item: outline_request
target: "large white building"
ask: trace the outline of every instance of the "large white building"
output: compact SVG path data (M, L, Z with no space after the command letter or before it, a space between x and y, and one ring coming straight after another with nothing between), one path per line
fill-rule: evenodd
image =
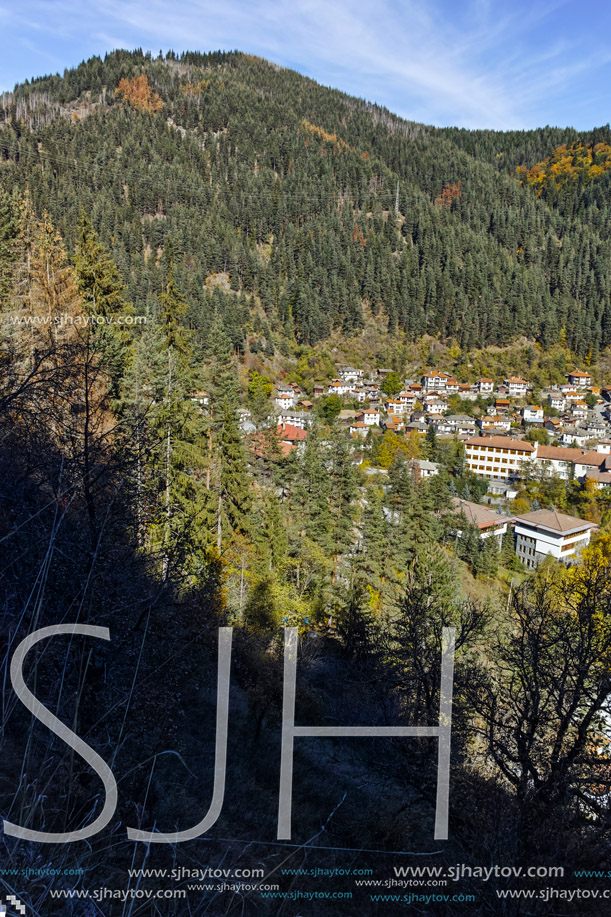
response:
M538 445L537 455L537 467L542 471L550 475L556 475L565 480L580 477L579 467L580 461L586 453L581 449Z
M514 527L516 556L529 568L536 567L545 557L550 556L567 564L576 559L584 547L589 544L592 530L596 529L596 525L587 521L551 510L544 509L514 517Z
M527 463L534 461L537 457L537 445L503 436L494 436L490 437L474 437L465 442L465 458L468 469L475 474L493 479L512 480L519 476Z

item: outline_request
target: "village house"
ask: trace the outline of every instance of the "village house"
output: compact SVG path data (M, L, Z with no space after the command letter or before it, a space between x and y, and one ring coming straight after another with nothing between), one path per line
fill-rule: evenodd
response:
M297 407L301 410L308 412L312 410L313 406L313 402L306 399L302 399L297 402Z
M446 383L446 392L449 394L455 394L459 392L460 387L458 381L452 377L448 377Z
M339 380L332 380L327 387L327 395L336 395L343 397L351 391L351 383Z
M321 384L315 384L313 388L313 396L316 398L323 396L325 391L325 386Z
M579 388L586 388L592 384L592 379L589 373L576 369L575 369L567 374L568 383L573 386Z
M521 415L523 423L528 424L542 424L544 420L544 414L542 406L532 405L522 408Z
M441 435L473 436L477 434L477 428L473 419L467 415L450 415L441 418L435 422L435 430Z
M570 412L573 419L586 419L588 415L588 407L586 403L582 401L576 401L571 405Z
M440 469L439 463L434 462L423 459L414 459L413 463L418 473L418 478L429 478L438 474Z
M557 418L546 418L544 424L544 428L550 432L554 437L558 437L562 428L562 421Z
M503 537L507 532L510 519L481 505L455 496L453 502L457 514L464 514L469 524L475 526L479 531L481 538L485 539L493 537L497 540L497 546L500 550ZM455 533L460 537L463 533L459 531Z
M494 380L484 377L479 380L476 384L477 390L480 395L485 396L489 396L493 394L494 390Z
M447 374L435 371L423 374L421 381L422 386L428 391L445 391L447 386L448 377Z
M390 399L384 403L384 408L387 414L405 415L408 412L409 408L408 404L395 398L396 399Z
M587 441L595 440L597 441L608 434L608 427L604 422L597 420L592 420L590 416L585 422L583 421L578 422L578 424L583 430L587 437Z
M352 383L360 382L363 378L363 370L356 369L351 367L342 367L337 370L338 376L341 381Z
M472 401L476 401L478 397L478 393L476 389L472 388L469 384L460 384L459 387L458 393L461 399Z
M301 428L289 423L280 423L277 428L278 435L283 454L285 455L294 449L303 449L303 445L307 436L307 432Z
M515 398L525 397L528 391L529 383L525 380L519 377L514 376L505 380L505 384L507 388L509 396Z
M565 410L566 404L566 400L564 396L560 393L549 393L547 397L548 403L550 407L561 412Z
M611 472L611 457L607 454L601 453L596 450L590 450L582 455L576 463L575 470L575 477L584 482L589 475L592 480L592 472L596 472L599 474L607 474Z
M564 445L568 446L573 445L580 447L585 446L589 438L586 432L582 429L575 426L563 428L560 434L560 442Z
M359 436L363 437L366 436L370 428L370 426L361 421L354 421L350 424L349 431L352 436Z
M491 413L501 414L508 413L510 409L510 400L502 398L497 398L493 409L491 409Z
M514 527L516 554L525 566L534 568L549 555L565 563L574 562L585 546L589 544L592 531L596 529L596 525L581 519L560 513L554 510L543 509L515 517L513 521Z
M542 472L551 475L555 475L565 480L569 480L578 477L576 466L586 453L584 450L577 448L566 448L555 446L547 446L539 445L537 452L536 465Z
M277 393L274 399L274 402L277 408L281 410L288 410L295 406L297 399L295 393L291 390L282 390Z
M445 402L438 400L434 400L428 401L428 399L425 405L424 404L425 411L427 415L433 417L438 416L436 417L442 416L446 408Z
M357 413L355 419L357 422L361 422L369 426L379 425L380 419L380 413L376 410L370 409L366 409Z
M488 503L497 502L501 503L514 500L518 495L519 490L517 486L511 482L498 480L489 482L486 498Z
M466 441L465 446L465 457L467 468L473 473L483 477L512 480L519 477L529 463L537 459L537 445L503 436L493 436L491 437L475 437Z
M511 428L511 422L510 417L498 415L485 415L477 421L478 425L483 433L496 433L509 432Z
M209 396L207 392L203 391L198 391L193 393L189 396L191 401L198 404L203 407L209 405Z
M286 424L303 429L305 429L312 425L312 417L308 412L282 411L277 416L277 423L279 426Z
M585 475L585 481L591 482L597 489L607 489L611 488L611 471L605 471L598 468L590 468Z
M403 432L405 428L405 419L397 415L391 415L381 421L381 426L384 431L389 430L396 433Z
M428 428L428 424L422 420L414 420L412 416L411 422L406 425L405 429L407 433L416 432L423 435L427 433Z

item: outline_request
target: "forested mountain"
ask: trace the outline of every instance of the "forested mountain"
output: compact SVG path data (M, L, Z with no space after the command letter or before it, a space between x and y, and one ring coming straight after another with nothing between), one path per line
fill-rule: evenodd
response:
M124 917L153 910L162 917L289 914L300 889L341 889L346 899L305 901L311 917L400 912L353 881L353 867L385 884L397 865L505 864L561 868L572 890L574 868L606 870L611 854L611 534L611 493L574 478L527 472L507 513L545 508L587 519L601 529L572 568L550 560L531 572L516 558L512 536L484 538L458 507L483 498L489 483L469 472L460 439L371 427L364 438L351 438L338 395L316 398L301 428L277 424L272 381L312 383L335 372L332 349L370 333L404 344L427 332L474 371L482 367L470 348L523 336L594 358L611 336L609 237L603 129L588 136L550 129L522 134L440 131L407 122L256 58L235 54L146 56L119 52L20 87L2 98L0 137L0 632L3 643L0 793L0 820L53 835L47 845L3 831L0 838L2 892L21 893L30 914ZM432 726L441 720L443 629L455 628L448 839L434 837L439 749L436 737L296 737L292 839L278 838L277 818L286 626L298 631L296 722L311 725ZM74 843L56 843L58 832L88 829L104 805L100 782L79 752L31 716L14 689L16 647L40 628L65 625L26 659L24 678L41 702L88 743L117 776L117 813L101 832ZM189 843L141 843L126 831L186 831L218 803L217 667L220 627L232 627L227 785L218 821ZM504 872L493 883L468 875L422 905L432 915L498 914L497 891L515 888ZM564 378L568 350L519 342L537 375ZM258 879L221 890L169 871L219 865ZM547 916L549 876L536 871L528 913ZM109 628L108 641L73 632L74 623ZM523 915L523 899L503 900L506 917ZM390 888L414 904L411 879ZM101 906L87 896L94 887L114 895ZM152 902L127 898L127 891L162 893ZM397 391L402 378L390 371L382 390ZM553 913L574 914L563 899Z
M522 177L564 144L589 147L609 140L608 127L585 134L549 128L526 132L440 130L404 121L383 109L320 86L309 79L249 55L230 53L168 55L154 59L139 53L118 52L88 61L63 75L33 80L4 95L0 112L0 184L7 189L29 187L36 212L48 211L72 250L79 214L85 210L116 261L130 297L139 310L152 309L165 280L161 256L170 240L175 254L176 279L188 302L188 321L203 346L216 312L237 349L245 348L246 337L269 349L284 338L315 344L336 329L348 335L363 327L364 312L376 314L389 332L404 331L410 340L427 333L469 348L526 336L548 345L562 340L578 354L596 353L611 342L611 245L610 172L536 190Z

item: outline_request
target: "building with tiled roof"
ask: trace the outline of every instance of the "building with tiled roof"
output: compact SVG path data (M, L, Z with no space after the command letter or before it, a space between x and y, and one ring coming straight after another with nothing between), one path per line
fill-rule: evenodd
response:
M507 530L510 519L481 505L455 496L452 501L457 514L463 513L469 524L475 526L479 531L482 538L496 537L500 548L501 541Z
M598 527L593 523L552 510L543 509L515 517L513 521L514 527L516 556L529 568L534 568L544 559L551 556L565 563L574 562L585 546L589 544L592 531Z
M579 369L575 369L568 373L567 377L569 384L581 387L586 387L590 386L592 382L592 378L590 374Z
M524 466L537 459L537 445L503 436L493 436L489 437L475 437L466 441L465 446L465 459L467 467L471 472L480 476L495 479L512 480L518 477L524 470Z
M431 372L423 374L421 378L421 383L427 391L445 391L447 386L448 375L444 373L436 371L431 371Z
M511 425L511 420L506 416L504 417L500 415L485 415L477 421L478 425L482 431L492 433L497 432L509 432Z
M513 376L505 380L505 384L511 397L521 397L527 394L529 383L520 377Z

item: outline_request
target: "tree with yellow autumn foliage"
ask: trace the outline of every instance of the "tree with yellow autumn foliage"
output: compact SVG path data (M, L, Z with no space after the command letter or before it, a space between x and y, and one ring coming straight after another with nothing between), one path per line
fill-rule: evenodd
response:
M158 93L153 92L145 73L140 75L129 80L122 78L115 92L116 96L136 109L140 111L147 111L152 114L159 111L163 108L163 102Z
M520 815L519 840L524 849L535 849L544 833L558 820L586 820L603 827L609 816L608 798L611 788L611 760L608 735L611 710L611 535L602 535L583 551L580 563L568 569L549 561L511 595L507 633L499 633L493 655L497 661L474 677L471 695L479 719L477 729L487 758L493 762L517 800Z

